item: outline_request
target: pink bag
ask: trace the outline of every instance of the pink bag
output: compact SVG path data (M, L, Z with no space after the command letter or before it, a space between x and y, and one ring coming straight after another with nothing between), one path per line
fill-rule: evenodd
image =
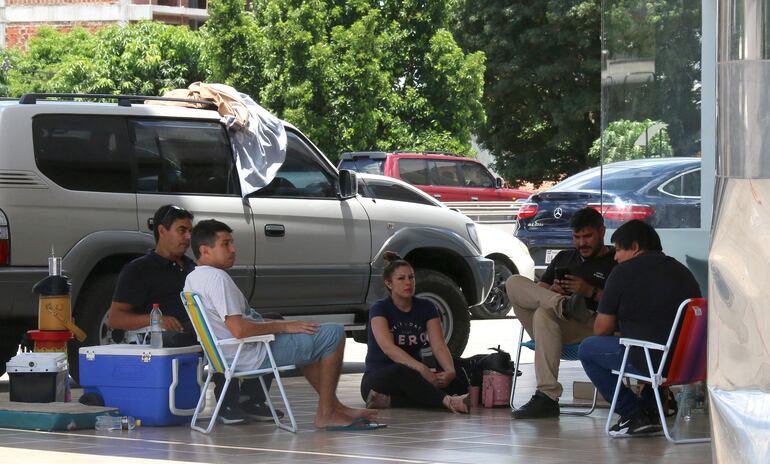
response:
M484 407L489 408L497 406L508 406L512 384L512 377L492 370L484 370L482 384L482 402Z

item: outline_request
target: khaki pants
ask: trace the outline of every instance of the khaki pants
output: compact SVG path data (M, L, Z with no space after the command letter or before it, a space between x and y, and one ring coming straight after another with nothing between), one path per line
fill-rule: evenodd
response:
M509 278L506 283L507 294L517 317L530 337L536 342L535 355L535 370L538 390L556 401L561 395L564 387L557 381L562 345L582 342L584 338L593 335L594 317L586 323L580 323L564 319L561 314L561 302L564 296L542 287L525 277L514 275Z

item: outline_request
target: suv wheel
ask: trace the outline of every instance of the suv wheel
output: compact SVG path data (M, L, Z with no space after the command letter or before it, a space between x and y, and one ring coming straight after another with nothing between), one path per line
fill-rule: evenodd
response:
M415 271L416 287L415 295L430 301L437 307L440 316L445 339L448 347L453 356L459 357L463 352L468 341L470 330L470 315L465 297L455 282L443 274L432 270L418 269Z
M512 307L506 292L505 284L508 278L515 273L502 261L497 258L494 262L494 281L493 286L485 302L470 309L472 314L477 318L482 319L497 319L504 318L510 311Z
M68 351L70 374L75 380L79 381L79 371L78 366L79 356L78 351L80 346L90 346L113 343L112 339L113 333L106 324L108 310L112 301L112 297L117 280L118 274L110 273L96 276L90 279L79 298L76 310L76 322L87 334L87 340L81 344L75 341Z

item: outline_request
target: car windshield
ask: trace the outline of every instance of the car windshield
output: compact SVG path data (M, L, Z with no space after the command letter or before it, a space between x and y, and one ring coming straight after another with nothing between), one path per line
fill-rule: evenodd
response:
M642 166L624 166L620 167L604 166L604 173L603 186L601 181L600 168L593 168L570 177L561 182L549 190L549 192L599 191L603 188L606 191L616 192L619 191L634 191L639 189L650 182L661 174L660 170L649 169Z
M356 159L344 160L340 163L339 168L363 173L374 174L384 174L384 159L354 158Z

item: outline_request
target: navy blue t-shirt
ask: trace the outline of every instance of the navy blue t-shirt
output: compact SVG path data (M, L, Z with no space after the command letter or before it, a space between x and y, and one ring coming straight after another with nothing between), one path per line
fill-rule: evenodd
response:
M415 359L422 362L421 350L428 346L427 321L439 317L438 312L433 303L427 300L415 297L413 298L412 307L409 312L403 312L396 307L391 298L387 297L378 301L372 305L369 314L367 354L365 362L365 371L369 372L395 363L387 357L379 346L372 332L371 321L373 317L384 317L388 322L389 328L393 335L394 343Z

